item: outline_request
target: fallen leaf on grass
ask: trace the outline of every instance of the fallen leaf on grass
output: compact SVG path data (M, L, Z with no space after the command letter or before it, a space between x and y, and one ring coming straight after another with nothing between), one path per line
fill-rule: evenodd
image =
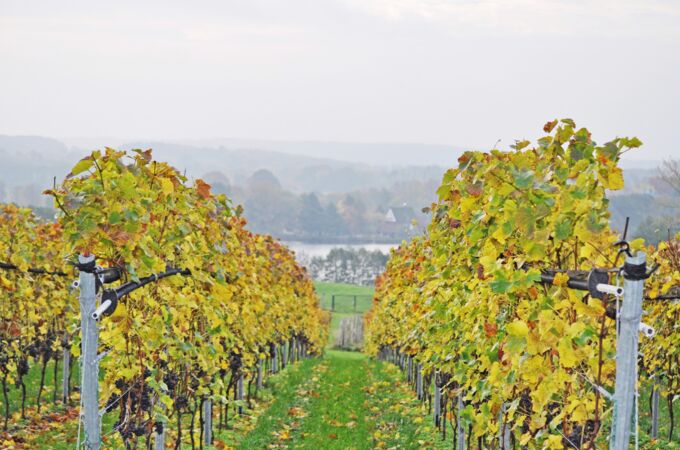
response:
M219 450L233 450L234 448L235 447L230 447L223 441L216 439L212 442L214 442L214 446Z
M302 408L296 407L290 407L288 411L288 415L293 417L304 418L307 414Z
M286 440L290 439L290 435L288 431L285 430L278 433L278 438L281 440Z

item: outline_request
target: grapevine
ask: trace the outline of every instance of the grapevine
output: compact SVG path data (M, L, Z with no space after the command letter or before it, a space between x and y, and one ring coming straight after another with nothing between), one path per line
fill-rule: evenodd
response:
M606 445L606 429L611 415L611 405L601 392L613 391L616 345L614 322L606 312L614 307L614 298L599 299L567 287L568 273L617 267L617 236L610 228L606 191L623 188L623 175L618 163L621 153L641 145L637 138L618 138L598 146L588 130L567 119L546 123L544 136L532 147L529 141L516 141L512 151L466 152L458 159L459 167L448 170L438 191L439 201L432 206L432 219L426 235L404 244L392 254L385 273L378 281L374 308L369 317L369 350L378 355L391 348L417 359L427 372L439 371L445 377L448 395L461 398L464 406L457 413L470 442L497 448L506 444L501 429L510 429L512 442L530 448L600 448ZM549 269L556 273L553 285L540 284L542 272ZM630 243L633 251L644 249L641 240Z
M75 309L66 287L66 280L64 276L63 247L61 240L61 227L57 224L41 223L29 210L11 205L0 205L0 261L7 269L0 271L0 370L2 378L4 409L4 428L7 429L10 413L7 393L10 386L15 383L22 391L21 416L26 417L26 389L24 378L29 371L29 358L41 367L41 379L36 404L40 412L46 369L49 362L53 360L55 373L62 346L69 341L69 332L73 324ZM56 391L52 401L56 401Z
M26 374L25 354L29 352L45 372L46 361L58 359L61 346L66 346L76 358L80 352L77 300L67 287L67 259L74 263L77 255L96 255L98 266L115 269L121 276L120 285L179 267L186 276L170 277L141 288L120 299L110 316L100 320L101 385L102 407L119 415L114 429L129 446L177 422L177 449L182 441L182 416L191 415L190 441L194 444L193 428L197 411L206 399L214 401L225 411L236 380L243 376L252 380L270 345L279 345L296 337L312 355L321 351L326 339L327 316L318 308L318 300L306 271L296 264L293 253L270 237L249 233L239 210L224 196L212 195L209 185L199 179L192 182L169 165L153 160L151 150L127 153L108 148L95 152L78 162L64 182L44 192L52 196L60 212L56 223L39 223L29 211L4 205L0 217L0 262L17 269L0 271L1 292L0 365L5 388ZM38 275L33 267L50 273ZM108 284L100 289L116 289Z

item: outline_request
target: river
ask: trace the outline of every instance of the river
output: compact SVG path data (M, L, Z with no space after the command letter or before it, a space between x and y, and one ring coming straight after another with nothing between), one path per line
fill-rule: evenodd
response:
M298 257L303 256L308 258L317 257L324 257L328 255L332 249L336 248L355 249L359 249L363 248L369 251L379 250L384 253L389 254L389 252L392 248L396 248L399 244L317 244L305 243L297 241L283 241L282 243L284 244L294 251Z

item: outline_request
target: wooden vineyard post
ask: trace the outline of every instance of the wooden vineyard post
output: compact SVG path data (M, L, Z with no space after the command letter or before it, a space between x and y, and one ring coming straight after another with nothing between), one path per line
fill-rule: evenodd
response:
M439 385L439 375L438 371L435 371L434 376L434 384L433 382L434 390L434 421L435 427L439 427L441 418L441 389Z
M507 405L508 404L504 403L499 413L499 419L500 427L499 432L500 450L511 450L511 432L509 424L505 420L505 414L507 410Z
M238 414L241 415L243 414L243 407L241 403L243 401L244 395L244 376L242 372L241 372L237 381L237 401L239 401L238 410Z
M413 358L409 354L408 359L407 378L407 380L410 384L413 380Z
M62 369L62 402L65 406L68 403L70 394L70 388L69 384L70 370L71 359L70 344L68 337L68 334L65 333L62 343L63 350L62 351L63 366Z
M158 417L154 427L155 440L154 441L154 450L165 450L166 423L165 420ZM167 412L166 411L166 405L161 404L160 408L163 413Z
M203 431L204 445L208 446L212 445L212 402L210 398L206 398L203 404L203 412L204 424L203 422L204 429Z
M262 389L263 385L263 366L264 362L262 358L258 358L257 373L257 378L256 387L258 391Z
M462 413L464 408L463 395L462 391L457 394L457 439L456 450L465 450L465 430L462 421Z
M612 438L611 449L616 450L627 450L630 442L632 417L634 409L636 391L639 335L639 329L642 312L642 303L644 283L644 276L646 272L646 254L639 251L635 256L628 256L625 261L623 273L624 279L624 297L619 314L619 328L616 350L616 381L614 399L614 408Z
M81 267L92 267L92 272L80 270L79 278L82 345L81 370L82 384L81 388L82 418L84 430L84 449L89 450L100 450L101 438L98 393L98 328L97 320L93 318L93 314L97 307L96 302L96 289L94 269L95 263L95 256L78 256Z
M155 431L154 450L165 450L165 423L161 421L157 421L155 425Z
M422 366L419 362L416 365L416 391L418 400L423 400L424 396L423 387L423 383Z
M659 430L659 414L660 392L660 385L655 382L652 391L652 402L651 419L652 423L651 428L651 432L650 434L652 439L657 439Z
M270 348L271 352L271 373L275 374L278 370L277 355L277 348L275 344L272 344Z

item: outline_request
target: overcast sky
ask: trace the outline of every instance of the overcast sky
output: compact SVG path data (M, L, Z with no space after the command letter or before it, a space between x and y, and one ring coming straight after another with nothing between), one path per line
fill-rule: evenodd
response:
M226 137L268 139L379 142L411 142L489 148L500 138L504 147L517 138L536 138L544 122L554 117L570 117L591 130L600 142L618 135L638 135L647 146L633 158L656 159L680 154L680 0L375 0L111 1L107 2L79 1L0 0L0 134L35 134L54 137L113 136L124 138L186 139Z

